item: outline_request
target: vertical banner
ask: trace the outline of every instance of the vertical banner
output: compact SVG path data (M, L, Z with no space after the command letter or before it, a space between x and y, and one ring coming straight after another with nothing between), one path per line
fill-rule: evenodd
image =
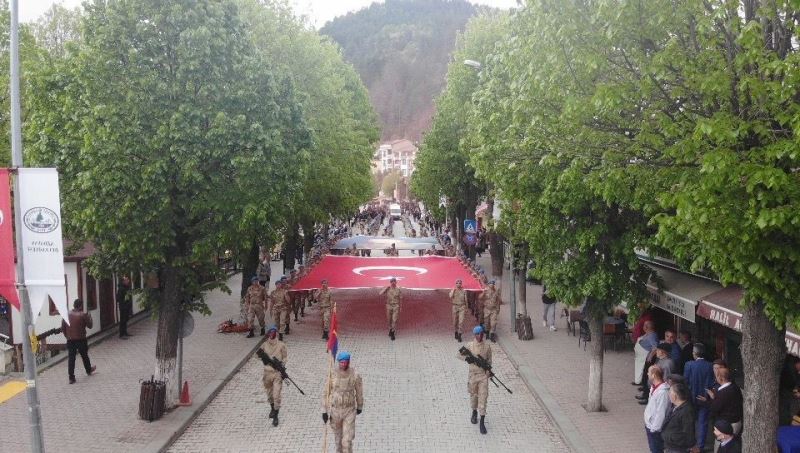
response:
M0 295L11 303L19 311L20 305L15 283L15 253L13 235L13 222L11 204L11 196L9 174L9 170L5 168L0 168Z
M20 213L22 221L22 256L25 280L30 296L33 319L36 319L49 296L64 319L68 321L68 312L64 274L63 251L58 176L55 168L23 168L18 170L19 186Z

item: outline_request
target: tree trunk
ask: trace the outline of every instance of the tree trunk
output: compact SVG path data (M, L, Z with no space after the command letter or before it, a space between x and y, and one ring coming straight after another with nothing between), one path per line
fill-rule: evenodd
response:
M298 237L297 224L292 223L289 230L286 233L284 244L284 257L282 274L286 274L287 270L295 269L295 259Z
M774 324L767 316L763 302L757 302L749 305L744 309L742 323L742 342L741 347L744 369L744 429L742 435L744 453L767 453L776 452L776 435L778 424L778 403L780 371L786 354L785 338L785 330L776 328Z
M182 293L179 272L168 264L161 271L159 277L161 291L158 312L158 321L156 345L156 356L155 379L165 382L166 388L165 407L169 409L174 407L179 397L177 386L177 372L176 361L180 310Z
M250 247L246 252L241 254L242 272L242 278L240 292L240 298L243 298L246 293L249 286L251 277L255 276L259 262L259 247L257 242L254 238Z
M306 255L310 252L313 247L314 243L314 228L313 224L303 225L303 234L304 232L303 241L304 251Z
M491 259L492 267L492 275L499 279L502 276L503 270L503 248L502 237L493 230L495 226L493 220L491 222L487 222L487 242ZM494 207L494 198L489 197L487 204L487 211L491 220L492 218Z
M591 340L589 343L590 354L589 369L589 376L587 400L585 408L587 412L599 412L606 411L602 404L603 382L603 363L604 359L603 340L603 331L605 315L601 311L595 310L589 310L589 322L591 334Z
M517 291L518 299L518 312L524 317L528 317L527 306L527 272L528 250L527 244L523 244L516 248L518 254L515 262L517 271L516 271L519 275L517 282L518 287Z

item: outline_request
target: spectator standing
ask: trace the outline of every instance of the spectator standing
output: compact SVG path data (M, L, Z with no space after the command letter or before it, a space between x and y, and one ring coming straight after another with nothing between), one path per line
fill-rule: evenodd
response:
M271 265L269 252L265 250L265 251L260 258L256 273L260 286L269 289L269 282L271 278Z
M719 447L716 453L742 453L742 445L741 440L738 435L735 434L732 425L728 422L724 420L718 420L714 425L714 435L719 444Z
M693 345L691 332L687 330L683 329L679 333L677 342L681 350L681 373L686 363L693 360Z
M673 330L669 329L665 331L664 338L664 343L670 344L670 350L668 353L673 362L674 366L672 370L677 373L682 373L682 369L683 363L681 360L681 349L677 341L676 333Z
M706 357L705 346L701 343L695 343L693 346L693 356L694 360L686 363L684 367L684 374L691 393L691 401L697 412L695 432L696 436L695 447L701 451L704 449L705 442L708 431L708 419L709 411L707 406L703 403L707 390L712 389L715 383L713 365L704 358Z
M87 375L92 375L96 370L96 366L92 366L88 354L88 345L86 335L86 328L92 329L93 321L91 315L83 311L83 301L77 298L73 303L73 309L68 313L69 326L65 320L62 320L62 331L67 339L68 359L68 369L69 383L73 385L76 381L74 374L76 355L80 354Z
M741 391L737 385L730 381L730 370L727 368L720 368L716 374L716 379L719 386L717 390L707 390L707 398L699 397L698 399L707 403L709 407L709 414L717 421L724 420L730 423L735 434L740 433L742 428L743 410L743 399Z
M124 340L126 340L131 336L128 332L127 328L128 322L132 314L132 305L131 284L130 278L127 276L123 276L117 288L116 298L119 310L120 317L119 326L119 337Z
M648 365L647 361L650 354L657 346L658 342L658 338L655 332L653 321L645 321L642 325L642 332L635 341L634 350L635 354L634 371L634 378L632 385L642 385L642 392L646 391L647 387L646 377Z
M648 378L651 383L648 402L644 412L644 420L649 449L651 453L664 453L664 445L661 433L668 412L670 408L669 391L669 385L663 379L663 375L661 370L657 365L652 365L648 370Z
M543 326L549 328L550 331L556 331L556 310L557 302L555 298L551 297L548 293L548 289L545 284L543 287L542 299L543 305Z
M684 453L695 444L695 415L691 404L686 401L690 398L690 393L688 387L683 383L677 382L670 387L669 396L672 406L661 431L661 435L664 443L664 449L665 453Z

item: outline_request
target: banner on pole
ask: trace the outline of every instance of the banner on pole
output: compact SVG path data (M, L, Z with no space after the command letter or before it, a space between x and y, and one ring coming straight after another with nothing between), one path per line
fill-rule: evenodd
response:
M24 268L25 283L29 292L33 319L37 318L43 305L50 298L63 318L68 322L68 311L64 278L63 248L58 177L57 170L53 168L23 168L18 170L19 186L20 213L22 222L21 234L22 240L22 257Z
M11 204L11 194L10 187L9 170L5 168L0 168L0 252L0 295L7 300L20 311L20 305L15 283L15 253L13 237L13 222Z

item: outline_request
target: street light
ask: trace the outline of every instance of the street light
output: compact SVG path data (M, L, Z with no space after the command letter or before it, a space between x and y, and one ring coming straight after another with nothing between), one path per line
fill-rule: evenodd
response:
M473 60L467 59L463 61L463 64L472 68L478 70L482 69L482 65L480 62Z

